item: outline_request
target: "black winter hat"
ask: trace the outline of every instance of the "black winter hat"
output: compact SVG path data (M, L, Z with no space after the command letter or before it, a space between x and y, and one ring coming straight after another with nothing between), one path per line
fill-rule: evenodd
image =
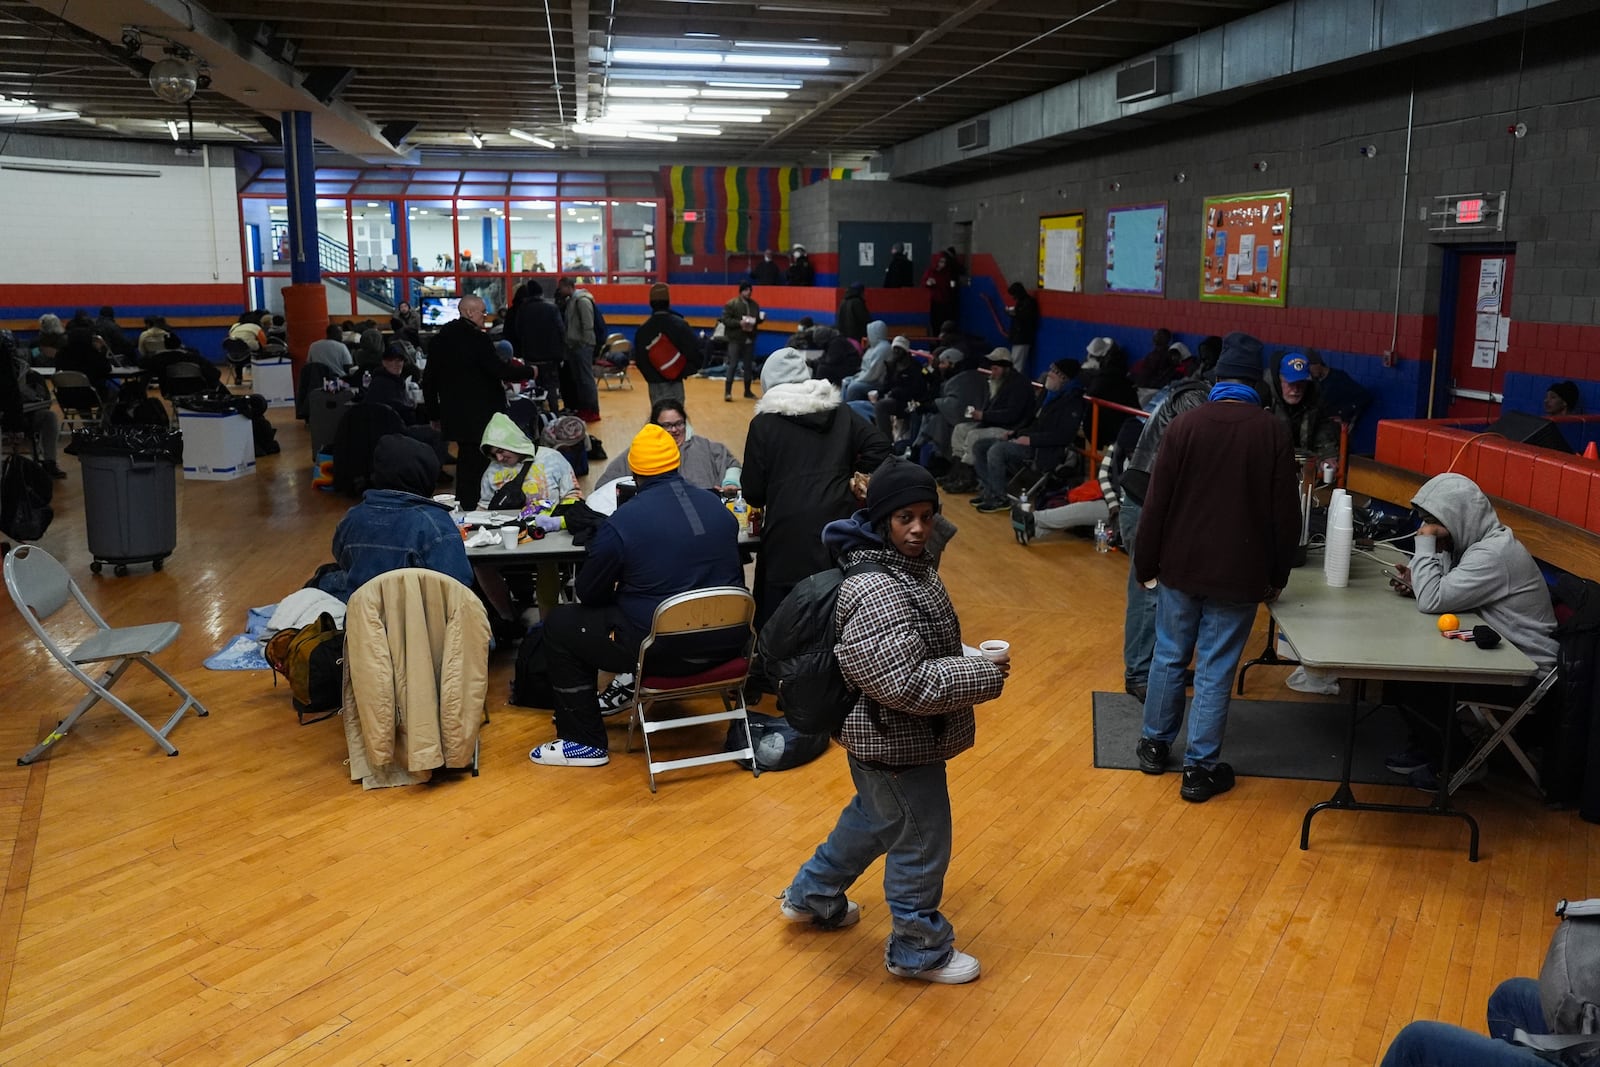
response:
M441 467L434 450L421 442L403 434L389 434L379 439L373 451L371 484L377 489L399 490L426 498L432 494Z
M872 475L868 485L866 506L869 520L875 523L884 520L899 508L913 503L928 502L938 506L939 500L938 486L931 473L917 464L891 456Z
M1215 373L1218 380L1236 380L1252 382L1260 381L1263 373L1262 356L1263 346L1261 341L1246 333L1236 332L1230 334L1223 340L1221 356L1216 365Z

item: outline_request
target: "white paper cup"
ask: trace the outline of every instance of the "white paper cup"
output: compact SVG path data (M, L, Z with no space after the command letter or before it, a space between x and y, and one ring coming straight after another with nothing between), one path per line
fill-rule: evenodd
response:
M869 390L867 396L868 402L876 402L879 396L879 392L876 390Z
M519 528L515 526L507 526L500 529L501 540L503 548L509 550L517 548L519 532Z
M965 410L965 414L967 418L974 418L976 410L974 406L968 406Z
M978 647L980 654L986 659L993 661L998 660L1008 655L1010 646L1009 642L1001 640L990 640L982 642Z

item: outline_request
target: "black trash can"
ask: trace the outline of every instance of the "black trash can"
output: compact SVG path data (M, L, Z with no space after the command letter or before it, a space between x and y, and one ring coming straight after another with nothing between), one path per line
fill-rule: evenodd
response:
M162 427L140 426L93 426L75 431L66 452L78 456L82 471L86 534L92 559L91 570L98 574L108 562L119 577L128 574L128 564L149 562L158 571L175 548L177 535L176 510L176 479L182 459L182 433Z

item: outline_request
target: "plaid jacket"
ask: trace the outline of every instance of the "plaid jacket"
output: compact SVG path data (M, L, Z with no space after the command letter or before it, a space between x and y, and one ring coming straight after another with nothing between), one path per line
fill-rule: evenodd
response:
M947 760L974 745L975 721L971 705L999 697L1005 681L996 666L983 659L963 656L959 622L935 567L928 558L911 559L888 547L852 549L841 562L868 560L887 566L891 573L865 573L846 578L840 590L836 618L839 642L835 649L844 679L862 692L838 736L848 751L858 759L896 766L911 766Z

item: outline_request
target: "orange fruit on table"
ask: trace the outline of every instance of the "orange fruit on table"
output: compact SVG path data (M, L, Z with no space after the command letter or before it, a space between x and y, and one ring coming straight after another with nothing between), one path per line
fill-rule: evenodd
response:
M1440 616L1437 622L1438 627L1441 632L1452 631L1460 628L1460 621L1456 615L1447 613Z

